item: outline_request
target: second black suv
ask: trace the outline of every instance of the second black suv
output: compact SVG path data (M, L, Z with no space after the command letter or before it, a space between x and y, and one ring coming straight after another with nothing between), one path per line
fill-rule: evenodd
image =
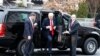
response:
M98 28L100 28L100 13L98 13L95 18L95 26Z
M37 16L37 18L39 21L40 22L37 30L34 35L35 35L33 40L34 47L32 47L33 49L36 48L41 48L45 47L46 43L44 38L43 38L42 34L41 30L42 32L41 26L43 19L47 17L49 12L53 12L55 15L56 18L58 14L60 13L58 10L59 13L54 13L57 11L48 10L42 10L26 9L8 9L4 10L6 9L2 10L4 9L0 10L0 47L13 50L13 49L17 50L18 55L19 54L22 54L22 51L23 45L25 42L23 35L24 29L24 24L25 18L26 20L31 12L35 12ZM100 46L100 30L98 29L90 28L81 26L79 29L78 44L77 48L78 46L78 48L82 48L82 51L86 54L91 55L95 54L97 50ZM57 41L58 36L57 38L56 36L53 40L53 46L54 48L58 48L60 50L65 50L70 47L70 39L69 35L65 34L63 34L62 39L62 43L60 45L64 47L58 47L59 45ZM63 31L64 31L68 28L65 26L69 23L68 22L66 19L62 19L64 23L62 24L66 27L63 27Z

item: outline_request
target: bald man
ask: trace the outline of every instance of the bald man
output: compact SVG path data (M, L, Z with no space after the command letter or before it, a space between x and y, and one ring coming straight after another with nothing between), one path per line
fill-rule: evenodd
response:
M67 28L69 28L69 32L71 36L71 45L70 50L71 48L70 56L76 56L76 52L77 44L78 30L79 26L80 28L80 24L79 24L77 20L76 22L76 16L77 15L73 14L71 15L71 19L69 23L69 27Z
M47 46L49 49L49 56L51 56L52 48L52 38L54 37L56 26L57 25L55 21L54 14L52 13L48 13L48 18L45 18L43 21L42 26L43 32L47 40Z

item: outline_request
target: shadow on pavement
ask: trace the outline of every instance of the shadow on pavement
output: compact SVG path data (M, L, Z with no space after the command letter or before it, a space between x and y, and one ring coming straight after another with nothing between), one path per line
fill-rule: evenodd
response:
M71 51L52 51L52 55L55 56L67 56L65 55L69 56L70 52ZM48 56L48 52L44 51L39 51L35 52L32 56ZM0 51L0 56L17 56L13 53L1 53ZM81 51L77 51L78 56L79 55L83 55L83 54Z
M52 51L52 55L55 56L62 55L60 56L65 55L69 55L70 53L70 51ZM38 56L36 55L40 56L49 55L47 53L49 52L42 51L44 52L39 51L34 54L34 55ZM77 51L78 56L79 55L83 55L82 51Z

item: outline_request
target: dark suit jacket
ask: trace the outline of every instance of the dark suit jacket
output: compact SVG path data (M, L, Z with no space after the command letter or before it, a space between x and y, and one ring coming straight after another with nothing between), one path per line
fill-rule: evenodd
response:
M24 28L24 32L23 37L27 38L29 36L33 37L34 30L35 28L33 30L32 24L30 20L31 19L26 19L25 22ZM36 21L33 23L37 23L37 21Z
M81 25L77 22L79 21L74 21L73 25L69 27L70 29L70 34L73 35L77 35L78 34L78 30L80 26ZM71 25L71 21L70 20L69 25Z
M45 28L47 27L45 26L50 26L50 20L47 18L46 17L43 21L42 25L42 29L44 33L48 35L49 33L50 35L50 30ZM53 20L54 26L58 25L57 24L55 18Z

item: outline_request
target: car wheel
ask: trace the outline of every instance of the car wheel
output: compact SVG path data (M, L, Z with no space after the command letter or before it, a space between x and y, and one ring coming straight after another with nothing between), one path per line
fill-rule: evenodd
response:
M82 50L84 54L88 55L92 55L96 53L98 46L97 40L94 38L89 38L87 39L86 39L83 45Z
M17 51L17 56L23 56L23 54L26 47L27 49L27 46L25 45L27 41L28 40L24 39L22 40L21 40L18 46ZM32 41L31 45L32 44L31 48L30 46L31 50L28 51L32 54L34 53L34 45Z

